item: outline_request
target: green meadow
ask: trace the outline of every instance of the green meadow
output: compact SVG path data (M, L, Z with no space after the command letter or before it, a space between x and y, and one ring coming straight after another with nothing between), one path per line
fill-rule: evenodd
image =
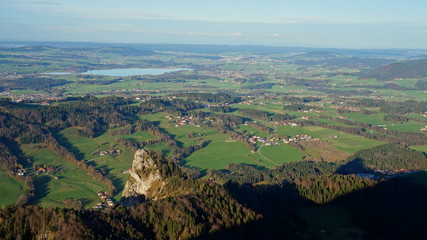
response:
M96 192L102 190L107 190L106 186L102 183L95 180L85 171L73 164L69 161L59 157L54 153L48 149L44 148L40 149L36 149L30 145L22 145L21 149L27 157L31 158L37 165L44 167L53 166L58 170L54 173L49 174L45 173L40 173L39 175L35 175L35 186L36 196L32 203L36 204L40 204L43 206L64 206L61 200L68 199L80 200L87 206L93 206L99 199ZM59 177L58 181L53 177Z
M25 186L23 182L15 179L9 176L4 170L0 168L0 181L1 185L0 190L0 206L9 205L10 205L16 202L20 195L24 193L25 189Z
M295 148L287 144L282 143L278 145L268 146L263 146L260 151L261 151L262 155L278 165L282 165L284 163L301 160L304 155Z
M416 146L412 146L409 148L419 151L421 151L427 154L427 145L417 145Z
M241 133L246 134L250 134L251 136L255 135L256 136L265 137L269 137L267 136L271 135L265 132L260 131L250 126L243 125L239 125L238 130L240 130Z
M228 142L229 138L228 136L221 134L212 134L208 136L205 139L213 141L204 148L195 152L185 159L184 164L186 166L196 168L200 170L205 171L209 169L225 169L229 164L234 163L242 163L262 166L263 167L270 167L271 165L257 159L243 143L234 141Z
M111 178L118 191L118 192L114 198L119 199L125 184L129 176L123 172L132 167L132 163L134 152L127 150L121 145L116 143L116 139L121 137L126 138L132 138L141 141L155 139L155 137L146 132L136 132L130 135L122 136L112 136L107 132L95 138L88 138L75 135L72 128L67 128L60 133L70 144L79 156L90 164L106 169L110 178ZM101 157L97 152L102 151L112 150L117 149L121 150L121 153L115 156L106 155ZM147 148L162 150L153 145Z
M331 138L334 136L342 134L342 132L335 130L320 127L314 126L302 127L282 126L278 126L277 129L276 133L283 136L289 136L291 137L297 135L301 135L306 134L311 136L315 138Z
M358 151L362 149L369 149L374 147L380 145L384 144L384 142L377 141L375 140L369 139L359 136L349 134L341 133L338 138L333 138L327 139L327 141L332 143L332 145L335 149L349 154L353 154Z
M427 123L414 122L410 122L404 122L400 124L393 124L385 126L389 129L406 132L421 132L421 130L420 129L425 127L426 125L427 127Z

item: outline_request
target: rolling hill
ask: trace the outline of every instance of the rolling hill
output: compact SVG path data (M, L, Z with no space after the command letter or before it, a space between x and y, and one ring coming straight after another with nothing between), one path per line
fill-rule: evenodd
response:
M421 60L416 60L405 62L400 62L387 65L377 68L367 73L362 76L364 78L376 78L379 80L389 80L407 78L422 78L427 77L427 59L419 59Z

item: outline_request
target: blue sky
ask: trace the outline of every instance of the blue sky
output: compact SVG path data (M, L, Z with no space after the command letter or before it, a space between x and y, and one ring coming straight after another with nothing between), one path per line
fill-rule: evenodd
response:
M186 43L209 44L247 44L293 46L353 48L427 48L427 1L419 0L396 1L390 0L359 0L355 1L337 0L265 0L261 1L247 0L207 0L203 1L187 0L176 1L166 0L113 0L75 0L71 1L59 0L0 0L0 40L80 41L138 43Z

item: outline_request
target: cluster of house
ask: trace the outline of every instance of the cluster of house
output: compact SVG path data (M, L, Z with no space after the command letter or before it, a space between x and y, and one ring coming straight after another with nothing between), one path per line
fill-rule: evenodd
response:
M377 174L391 176L398 176L412 173L419 172L419 170L400 169L394 170L378 169L373 171L375 172L373 173Z
M175 127L179 127L189 125L193 125L197 127L200 127L200 125L196 124L195 120L199 120L201 119L196 117L190 116L180 116L173 118L175 117L169 116L165 116L167 119L172 120L176 120L176 122Z
M6 96L10 98L12 102L18 102L27 101L36 102L40 102L40 105L48 105L50 104L46 101L49 100L57 100L60 98L56 96L48 94L30 94L14 95L7 91L5 92L0 93L0 96Z
M244 78L245 76L245 74L240 73L242 72L232 71L206 71L206 73L208 76L220 78L234 78L232 79L240 78Z
M398 170L377 169L378 170L374 170L374 173L357 173L356 176L363 178L369 178L373 180L377 180L383 178L391 178L408 174L412 173L419 172L419 170L397 169Z
M19 168L15 170L14 173L15 174L18 176L24 176L26 173L27 172L26 169Z
M215 177L210 177L210 178L206 180L209 182L215 182L216 178L215 180Z
M47 166L49 167L39 167L35 172L36 175L43 173L54 173L56 172L56 168L52 166Z
M287 143L294 142L313 141L318 141L321 139L319 138L313 138L313 137L306 134L302 134L304 135L297 135L293 137L286 138L276 137L267 138L258 136L253 136L247 139L249 142L253 144L260 143L264 144L266 146L278 145L280 142Z
M230 103L226 102L225 103L217 104L204 104L205 107L217 107L230 106ZM197 102L199 101L194 101Z
M424 126L426 127L419 129L422 131L427 131L427 126Z
M109 197L102 191L98 191L97 194L100 197L101 201L102 202L98 202L93 208L98 209L102 209L106 207L114 207L116 204L113 199Z
M282 139L284 143L297 142L314 141L318 141L322 139L318 138L313 138L312 136L305 134L301 134L303 135L296 135L293 137L288 138L284 138Z
M115 156L120 154L121 152L121 150L117 149L113 149L115 150L100 151L99 154L101 156Z
M275 122L274 124L277 126L286 126L297 127L298 125L297 123L291 122Z
M325 105L323 103L309 102L308 103L304 103L304 105L308 106L317 107L322 107Z
M155 94L160 93L160 90L149 90L138 88L131 88L129 89L106 89L99 91L94 91L93 94L100 94L98 95L107 94L117 93L132 94ZM70 95L69 93L68 95Z
M356 112L360 111L360 109L355 107L347 106L332 106L330 107L338 110L346 110L354 112Z
M43 174L41 173L52 174L54 173L58 170L54 167L52 166L49 166L45 167L41 167L35 168L33 173L36 175ZM20 168L18 168L12 173L18 176L24 176L29 173L26 169ZM57 180L60 179L58 176L53 177Z
M425 113L419 114L422 116L427 118L427 112L423 112Z
M253 136L249 138L248 137L248 141L253 144L260 143L261 143L267 146L273 145L277 145L280 138L276 137L268 138L270 139L263 137L257 136Z
M240 104L251 105L254 105L254 101L252 100L247 100L242 102L238 103Z

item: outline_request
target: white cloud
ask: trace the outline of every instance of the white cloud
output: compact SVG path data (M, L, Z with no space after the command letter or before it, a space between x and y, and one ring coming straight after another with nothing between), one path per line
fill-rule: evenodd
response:
M279 22L284 23L300 24L305 23L332 23L334 22L326 19L304 16L282 16L281 18L280 16Z
M240 36L244 35L240 32L235 32L228 35L232 36Z

